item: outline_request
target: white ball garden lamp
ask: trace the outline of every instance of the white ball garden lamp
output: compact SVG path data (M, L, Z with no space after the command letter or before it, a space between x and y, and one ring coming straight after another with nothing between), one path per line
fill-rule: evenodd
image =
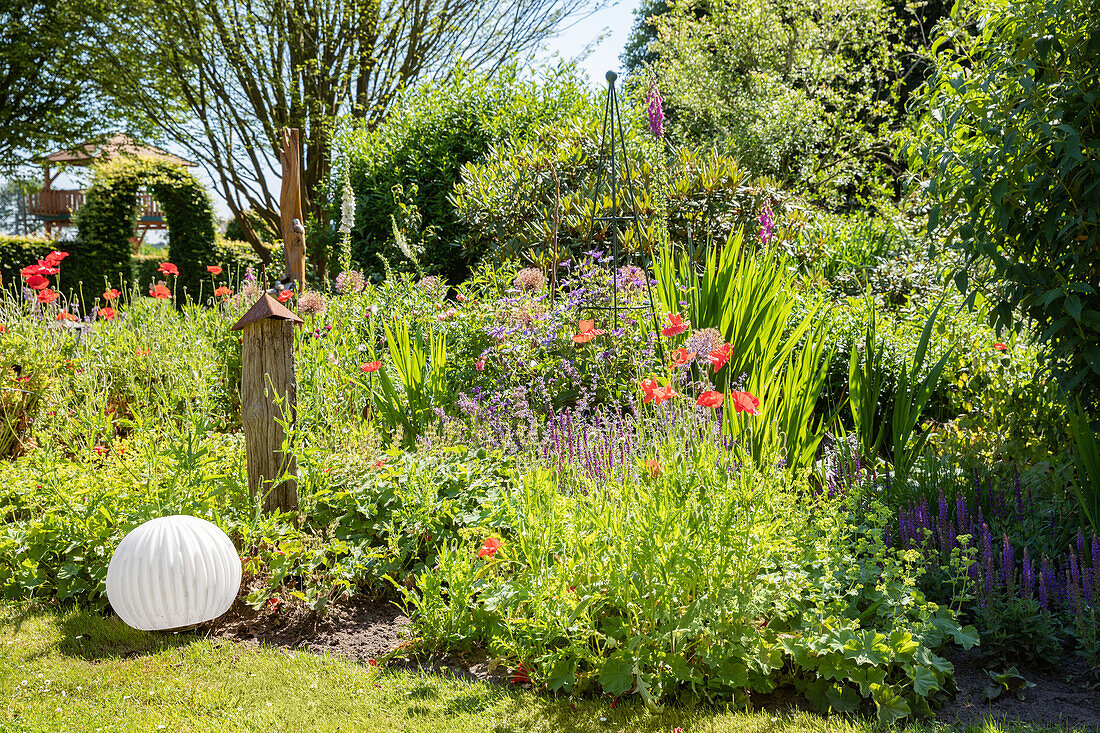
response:
M126 535L115 550L107 570L106 587L110 606L126 624L136 629L149 631L179 628L218 618L230 608L239 590L242 575L240 559L231 539L214 524L194 516L176 515L148 520Z

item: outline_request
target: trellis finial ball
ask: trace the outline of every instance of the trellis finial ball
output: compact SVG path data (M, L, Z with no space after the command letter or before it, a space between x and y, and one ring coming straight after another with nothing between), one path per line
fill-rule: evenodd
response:
M617 78L617 72L610 70L606 74L606 79L610 85L615 82Z
M109 563L106 580L107 596L112 608L127 625L140 630L163 630L183 627L215 619L227 611L235 599L241 583L241 561L231 540L214 524L194 516L176 515L151 520L130 531L118 545Z

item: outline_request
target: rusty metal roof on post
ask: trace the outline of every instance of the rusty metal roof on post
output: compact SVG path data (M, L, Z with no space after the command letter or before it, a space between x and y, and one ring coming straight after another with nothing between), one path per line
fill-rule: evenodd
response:
M241 330L246 326L270 318L285 320L300 324L305 321L295 314L265 292L262 296L230 330Z

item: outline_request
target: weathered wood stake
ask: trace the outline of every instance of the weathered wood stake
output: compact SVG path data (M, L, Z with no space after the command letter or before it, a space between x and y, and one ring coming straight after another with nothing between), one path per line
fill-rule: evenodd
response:
M288 275L296 282L295 289L300 292L305 290L305 269L306 257L300 184L300 132L298 128L291 129L283 128L281 135L282 148L280 159L282 166L282 183L280 201L281 232L284 240L284 256Z
M296 416L296 381L294 351L294 330L303 320L265 293L231 329L243 331L242 350L241 412L245 438L249 486L252 497L261 496L264 512L294 511L299 507L296 480L289 478L277 483L272 483L282 475L297 476L296 459L293 451L283 453L283 446L286 435L284 425L293 426Z

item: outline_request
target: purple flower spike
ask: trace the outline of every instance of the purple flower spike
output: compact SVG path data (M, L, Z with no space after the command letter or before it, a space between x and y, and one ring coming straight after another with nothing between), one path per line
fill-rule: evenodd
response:
M648 96L648 116L650 128L653 135L657 138L661 138L663 134L663 124L664 120L663 107L663 100L655 83L653 83L650 88Z
M1022 592L1025 598L1030 598L1034 597L1035 585L1035 572L1034 567L1029 555L1026 545L1023 552L1022 569Z
M1006 534L1003 534L1001 581L1005 587L1010 597L1014 595L1015 565L1013 549Z

